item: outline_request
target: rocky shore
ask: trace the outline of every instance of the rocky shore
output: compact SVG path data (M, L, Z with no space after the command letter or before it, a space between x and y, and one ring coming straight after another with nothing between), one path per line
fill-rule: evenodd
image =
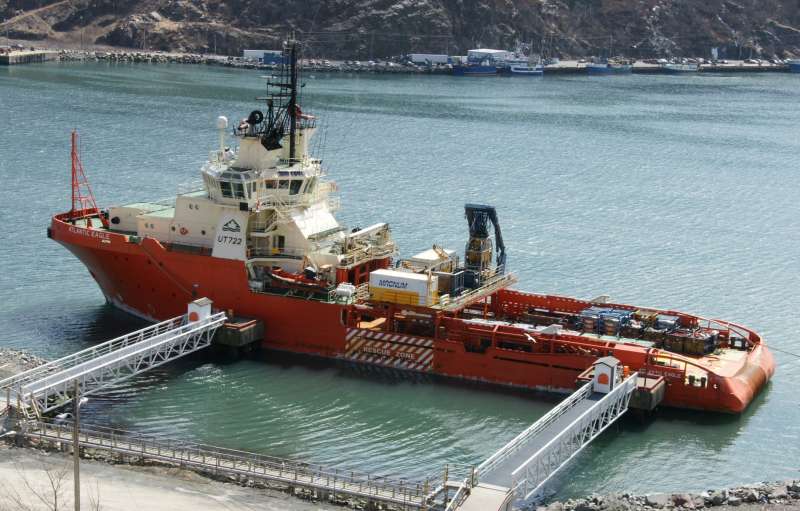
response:
M32 369L46 362L43 358L18 350L0 347L0 380L10 377L18 373Z
M272 70L277 66L249 61L234 57L206 54L156 52L117 50L85 50L63 49L58 51L58 60L65 62L95 62L128 63L181 64L192 64L211 65L247 69ZM360 72L409 74L407 73L447 74L451 72L450 67L442 66L431 68L412 64L389 61L373 61L369 62L349 61L306 60L302 64L305 71L322 72Z
M632 495L627 493L604 495L594 495L586 498L552 502L545 506L539 506L536 511L625 511L642 510L646 511L665 510L683 510L712 508L727 509L733 507L740 507L744 509L800 508L800 480L789 480L781 482L766 482L727 489L705 491L700 493L656 493L645 495Z

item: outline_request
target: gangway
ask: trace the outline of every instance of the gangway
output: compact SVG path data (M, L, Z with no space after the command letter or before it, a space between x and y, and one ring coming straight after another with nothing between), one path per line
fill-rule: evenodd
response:
M249 452L205 445L182 440L171 440L156 436L118 430L96 425L82 424L78 432L78 443L81 449L107 453L115 458L144 459L193 469L206 473L225 475L235 478L259 480L313 491L320 500L354 497L369 502L390 505L392 509L409 511L429 509L426 498L430 485L428 481L413 482L405 479L383 477L341 469L328 469L316 465ZM62 447L73 443L73 424L44 419L32 422L31 426L23 433L25 437L38 443Z
M496 503L498 507L491 507L492 511L509 509L513 506L529 502L539 496L546 482L586 446L627 411L631 395L637 387L637 374L626 376L618 360L612 357L605 357L595 361L592 381L581 387L477 467L474 474L458 484L447 509L468 511L474 508L477 500ZM486 504L480 504L487 510Z
M69 403L74 396L76 381L80 395L91 394L126 379L210 346L215 331L227 320L224 312L212 314L210 300L203 298L190 303L186 314L147 327L37 367L0 381L0 391L5 395L9 405L17 408L24 417L41 419L43 414Z

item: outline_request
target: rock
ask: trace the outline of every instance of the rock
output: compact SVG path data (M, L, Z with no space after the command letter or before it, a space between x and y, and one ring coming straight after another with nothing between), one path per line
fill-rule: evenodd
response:
M694 502L691 495L687 494L674 494L671 499L673 504L678 507L694 508Z
M728 498L728 505L733 506L737 506L741 505L742 501L742 499L738 497L734 496L732 496Z
M583 500L578 503L575 507L575 511L598 511L598 508L596 504L590 501Z
M728 499L728 490L721 490L720 492L716 492L711 495L712 503L714 506L725 504Z
M768 497L770 501L788 498L787 487L785 484L778 484L771 487L769 491Z
M753 489L750 489L745 492L745 494L743 498L745 502L754 503L752 502L757 502L759 499L759 493Z
M603 499L603 502L601 508L604 511L628 511L632 509L632 506L628 500L625 496L612 495Z
M546 507L547 511L564 511L564 506L565 505L560 502L553 502Z
M671 502L671 498L667 495L662 493L658 493L645 496L645 501L646 505L659 509L668 506Z

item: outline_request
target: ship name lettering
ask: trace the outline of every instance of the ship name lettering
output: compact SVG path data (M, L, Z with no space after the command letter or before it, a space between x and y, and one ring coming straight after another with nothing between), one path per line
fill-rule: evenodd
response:
M98 239L105 240L110 240L110 235L107 233L94 230L86 229L73 226L69 226L69 232L71 233Z
M217 240L220 243L224 243L234 245L241 245L243 240L239 237L235 237L223 235L218 235Z
M659 369L649 368L647 371L647 375L656 377L661 376L668 378L681 378L683 373L679 372L663 369Z

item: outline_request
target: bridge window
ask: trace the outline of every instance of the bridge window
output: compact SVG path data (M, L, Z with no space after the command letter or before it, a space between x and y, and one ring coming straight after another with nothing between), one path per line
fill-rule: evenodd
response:
M224 197L233 197L232 193L231 182L221 181L219 182L223 198Z
M278 188L281 189L288 189L289 187L289 180L279 180L278 183Z
M265 188L268 189L273 189L277 188L277 181L275 180L269 180L265 181Z
M295 195L299 193L302 186L303 180L291 180L289 195Z
M242 183L232 183L235 198L245 198L245 194L244 187Z

